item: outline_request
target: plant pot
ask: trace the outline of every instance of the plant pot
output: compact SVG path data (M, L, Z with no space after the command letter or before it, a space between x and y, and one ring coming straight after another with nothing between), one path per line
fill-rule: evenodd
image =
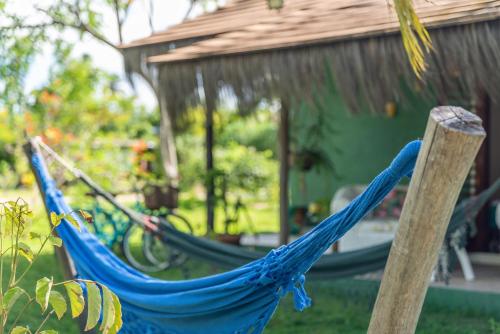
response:
M291 154L290 160L292 166L294 166L300 170L306 172L310 170L315 166L318 161L318 155L314 152L310 152L307 151L303 152L296 152Z
M216 240L220 241L220 242L228 244L240 246L241 234L217 234L216 236Z
M178 197L179 191L176 187L169 186L149 185L144 188L143 193L145 201L145 205L148 209L153 210L157 210L162 208L166 208L173 209L178 207Z

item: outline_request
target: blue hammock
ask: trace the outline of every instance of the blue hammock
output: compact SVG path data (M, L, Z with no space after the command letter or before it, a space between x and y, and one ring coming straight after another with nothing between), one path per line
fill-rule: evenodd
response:
M421 145L421 141L413 141L404 147L387 169L377 176L365 191L340 212L329 217L308 233L291 243L271 251L264 257L231 271L203 278L181 281L163 281L140 273L123 262L82 225L82 231L78 232L72 225L65 221L56 228L75 265L79 277L100 282L109 287L121 300L124 323L120 333L143 334L176 333L182 334L211 333L219 334L250 333L257 334L262 332L277 307L281 298L289 292L293 293L295 308L300 311L312 304L304 289L305 274L328 248L385 198L402 177L411 175ZM58 213L68 213L72 211L49 173L39 152L32 155L32 165L40 181L48 211Z

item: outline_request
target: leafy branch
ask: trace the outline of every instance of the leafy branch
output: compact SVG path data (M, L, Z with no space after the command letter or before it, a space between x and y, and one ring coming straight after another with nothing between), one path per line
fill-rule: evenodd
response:
M20 200L0 203L0 334L4 334L10 317L15 315L14 305L24 299L24 304L15 316L10 329L6 333L17 334L54 334L58 331L44 328L48 320L54 315L60 320L70 307L72 318L80 317L87 304L87 318L85 330L94 329L100 321L99 331L108 334L116 334L122 326L121 313L121 307L118 297L103 284L90 280L78 279L55 283L52 278L44 277L38 280L36 284L34 297L18 285L32 267L44 248L48 244L58 247L62 247L62 240L53 234L55 229L64 221L79 229L79 222L73 217L74 213L60 214L50 213L50 219L52 227L48 235L41 235L30 230L30 223L29 218L33 214L24 200ZM42 319L33 332L28 325L18 325L27 309L35 303L40 306ZM3 270L4 258L6 254L10 254L10 274L7 282L3 282ZM16 279L16 274L21 258L29 263L25 270ZM37 238L40 242L40 246L37 252L33 252L28 244L28 239L33 241ZM88 214L80 212L84 219L89 219ZM57 291L59 287L64 288L63 292Z

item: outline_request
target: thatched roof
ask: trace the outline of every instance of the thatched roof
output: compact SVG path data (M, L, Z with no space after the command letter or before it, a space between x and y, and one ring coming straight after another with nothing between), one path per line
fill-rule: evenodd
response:
M143 47L149 45L155 45L168 43L172 45L179 41L186 40L201 39L211 37L238 29L246 25L250 25L256 22L256 17L269 16L279 17L279 11L269 11L266 0L255 1L239 0L235 1L231 1L226 5L211 13L204 14L171 27L163 31L157 32L145 38L139 39L127 44L123 45L122 48Z
M436 50L428 58L429 67L421 83L416 79L410 67L400 39L398 19L387 6L386 0L286 0L284 9L277 11L268 11L265 0L237 0L225 8L171 29L133 44L125 50L129 64L154 76L159 88L166 96L170 108L181 112L186 103L197 103L200 73L222 89L231 90L245 106L264 98L279 97L304 99L311 97L317 85L321 85L328 69L332 71L339 90L353 111L366 104L373 110L380 110L386 101L404 101L402 85L422 91L424 85L443 99L459 96L465 100L479 88L487 90L494 99L495 89L500 86L500 75L496 75L500 67L500 0L450 0L416 1L416 11L429 29Z

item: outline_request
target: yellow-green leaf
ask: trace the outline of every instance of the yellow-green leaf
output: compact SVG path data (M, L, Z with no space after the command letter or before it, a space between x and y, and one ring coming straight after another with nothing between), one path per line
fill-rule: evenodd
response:
M28 295L26 291L19 287L15 287L8 289L4 296L3 301L3 309L7 311L9 311L11 308L20 297L24 294L24 295Z
M22 334L31 333L27 327L17 326L11 330L10 334Z
M43 330L45 331L41 331L40 334L58 334L58 331L54 330Z
M425 55L424 51L428 53L432 48L432 42L429 34L424 25L420 21L416 13L413 5L413 1L409 0L393 0L394 4L394 9L398 17L403 44L414 72L418 78L421 78L422 74L426 69Z
M35 297L37 303L41 306L43 312L47 309L49 301L50 294L53 282L52 278L50 279L46 277L43 278L38 280L36 284L36 288Z
M121 306L119 299L113 292L112 294L113 298L113 302L115 313L115 317L113 325L109 332L109 334L117 334L121 328L123 323L122 321L122 317Z
M19 242L18 245L19 254L24 257L27 261L31 263L33 261L34 255L30 247L26 244L22 242Z
M101 306L102 302L100 290L96 284L92 282L86 282L87 292L87 320L85 328L85 331L88 331L96 326L100 316L101 310Z
M80 214L87 222L87 223L91 224L93 221L93 217L87 212L83 210L79 210Z
M29 232L30 239L40 239L41 237L41 235L39 233L31 231L32 232Z
M65 219L79 231L80 231L80 225L78 221L70 214L67 214L65 217ZM80 211L82 211L81 209Z
M49 240L52 245L56 247L61 247L62 245L62 239L58 238L60 237L52 236L53 235L49 236Z
M50 294L49 300L49 304L51 305L54 310L56 314L58 319L61 319L66 312L67 310L67 305L66 301L61 293L58 292L53 290Z
M85 302L84 300L82 287L78 283L71 281L64 284L70 301L72 316L74 318L80 315L83 311L85 306Z
M50 219L53 226L57 227L61 223L61 219L59 217L55 212L51 212L50 215Z
M27 327L17 326L11 330L10 334L22 334L31 333Z
M101 330L103 334L108 334L113 326L115 321L115 312L112 293L105 285L101 285L103 296L103 315L100 327L99 329Z

